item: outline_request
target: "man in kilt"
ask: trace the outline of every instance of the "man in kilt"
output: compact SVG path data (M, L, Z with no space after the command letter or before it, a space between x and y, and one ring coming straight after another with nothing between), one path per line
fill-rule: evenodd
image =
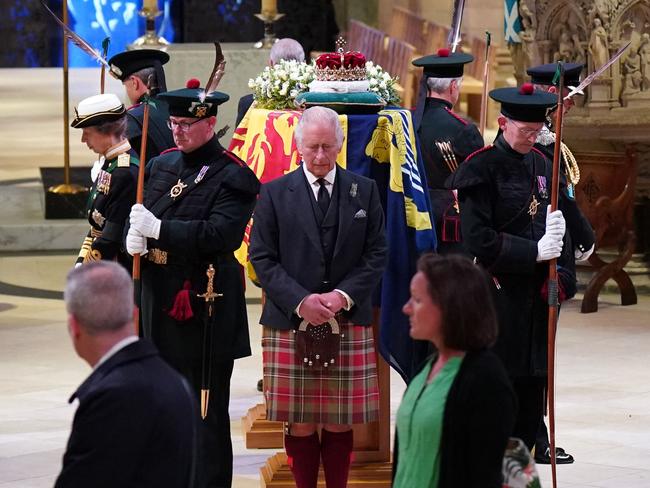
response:
M372 318L371 296L381 277L386 258L384 219L377 186L374 181L347 171L336 165L336 157L343 145L343 134L336 112L322 107L311 107L304 112L294 134L303 164L296 171L263 185L255 212L250 249L251 261L267 297L260 321L264 327L262 339L264 374L264 392L267 408L267 419L286 422L285 449L298 488L316 488L321 457L328 488L346 487L353 442L351 424L378 421L379 398L371 322ZM322 427L320 439L317 432Z

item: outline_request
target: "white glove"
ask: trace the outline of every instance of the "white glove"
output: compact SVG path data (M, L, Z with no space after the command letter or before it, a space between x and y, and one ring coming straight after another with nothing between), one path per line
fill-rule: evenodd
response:
M92 168L91 169L91 179L93 183L96 181L100 171L105 161L105 157L101 156L99 160L95 161Z
M582 262L587 261L593 252L595 247L595 243L591 248L584 252L583 252L579 249L575 249L574 254L575 258L577 262Z
M131 255L139 254L143 255L147 253L147 239L138 231L131 227L128 232L126 239L126 246L127 252Z
M545 233L537 243L538 253L536 260L539 262L542 261L547 261L559 257L561 253L563 245L562 236Z
M561 238L565 235L566 225L562 212L558 210L551 212L550 209L550 204L547 208L545 233L559 236Z
M78 262L77 264L76 262L74 268L78 268L82 266L83 263L82 262Z
M158 239L160 232L161 220L157 218L141 204L136 204L131 208L130 221L131 228L140 232L144 237L148 237Z

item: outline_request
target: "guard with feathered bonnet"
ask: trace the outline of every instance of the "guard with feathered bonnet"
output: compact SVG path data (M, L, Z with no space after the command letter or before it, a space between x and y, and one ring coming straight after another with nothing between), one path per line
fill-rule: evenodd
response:
M153 340L166 360L186 377L202 402L203 431L202 462L198 468L203 487L230 486L232 475L232 451L228 410L230 382L234 359L251 355L244 291L243 274L234 254L241 244L259 192L259 181L245 163L221 146L214 131L217 119L218 106L228 100L228 95L214 90L214 83L209 82L210 89L201 88L198 80L192 78L184 88L163 93L157 97L168 104L170 116L168 121L177 149L167 151L149 162L144 203L132 207L126 245L129 254L142 254L142 312L144 336Z
M76 264L103 259L116 260L130 270L130 258L123 249L122 242L124 227L129 211L135 200L137 174L139 162L136 154L125 135L126 127L126 109L115 94L102 94L83 99L75 108L75 117L71 124L73 128L82 129L81 141L100 157L92 172L93 185L90 192L87 210L87 215L91 228L83 242Z
M127 136L132 146L139 151L141 146L142 131L144 122L144 103L149 103L149 121L147 134L146 161L168 149L175 146L171 132L166 125L168 114L166 104L155 98L157 94L167 90L163 65L169 61L170 57L166 52L154 49L140 49L123 52L115 55L108 60L110 68L109 73L122 82L126 93L132 105L127 110Z
M534 89L533 84L527 83L520 87L502 88L490 91L490 97L501 103L501 113L497 120L501 131L494 143L472 154L447 181L447 187L458 189L463 245L492 276L492 287L499 323L499 334L494 349L505 365L518 397L519 411L513 436L521 438L530 450L533 446L542 419L547 371L547 337L548 303L545 295L549 260L558 258L559 290L560 300L570 298L576 292L576 279L565 264L573 257L573 251L564 241L566 226L563 214L568 203L560 194L559 209L549 214L552 177L552 162L534 146L537 136L544 126L547 111L555 106L557 97L549 93Z

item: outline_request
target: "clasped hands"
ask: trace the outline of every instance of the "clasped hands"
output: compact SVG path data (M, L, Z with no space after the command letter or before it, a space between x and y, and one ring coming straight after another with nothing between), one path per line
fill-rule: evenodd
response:
M333 318L339 311L347 306L347 300L342 294L336 291L319 294L314 293L307 296L300 305L298 312L299 316L308 322L315 325L321 324L326 322Z
M132 255L137 254L144 255L147 251L147 238L159 239L161 220L158 218L141 204L136 204L132 207L129 219L130 221L130 227L126 239L126 248L128 253Z

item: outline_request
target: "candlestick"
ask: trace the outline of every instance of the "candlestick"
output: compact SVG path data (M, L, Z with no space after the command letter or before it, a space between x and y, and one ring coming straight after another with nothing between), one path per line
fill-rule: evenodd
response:
M255 14L255 16L264 22L264 38L254 44L254 47L259 49L261 48L270 49L274 43L278 40L275 36L273 26L274 23L285 15L276 11L270 12L264 10L265 3L267 3L267 0L263 0L262 6L263 8L261 13ZM268 4L272 4L275 9L275 0L268 0Z
M157 0L144 0L142 9L138 12L140 16L145 17L146 21L145 34L137 39L127 47L130 49L164 49L170 44L164 37L158 36L155 27L155 19L163 13L158 8L158 4Z

